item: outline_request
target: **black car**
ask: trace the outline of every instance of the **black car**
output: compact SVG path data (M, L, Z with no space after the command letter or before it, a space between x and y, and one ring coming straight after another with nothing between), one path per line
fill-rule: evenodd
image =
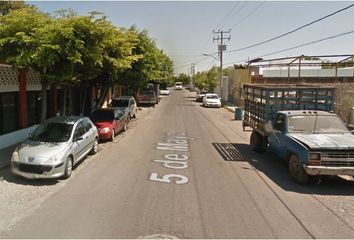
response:
M196 96L196 101L198 102L202 102L203 100L203 99L207 93L211 93L212 92L202 90L202 91L199 92Z

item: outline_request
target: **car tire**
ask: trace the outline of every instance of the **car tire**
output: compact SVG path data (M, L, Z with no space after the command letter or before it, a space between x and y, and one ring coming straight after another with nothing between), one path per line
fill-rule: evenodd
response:
M64 179L68 179L71 175L73 167L73 160L71 156L69 156L66 161L65 164L65 168L63 177Z
M259 133L255 131L253 131L250 138L250 145L253 151L260 153L262 153L266 151L266 141L265 137L264 137Z
M308 182L309 176L306 172L301 163L301 162L298 157L294 154L292 154L289 159L289 173L291 176L295 181L296 182L300 184L304 184Z
M93 143L92 150L91 148L90 154L93 155L97 153L98 151L98 140L96 137Z
M112 133L110 139L113 143L114 142L115 136L115 129L112 129Z

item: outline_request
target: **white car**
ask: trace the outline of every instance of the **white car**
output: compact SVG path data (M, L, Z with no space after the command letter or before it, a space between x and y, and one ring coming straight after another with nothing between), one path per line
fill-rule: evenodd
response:
M203 106L208 107L219 107L217 108L221 107L221 100L217 94L206 94L204 98L203 99Z
M160 95L169 95L170 93L169 89L161 89L160 91Z
M182 90L182 82L176 82L175 85L175 89L178 90Z

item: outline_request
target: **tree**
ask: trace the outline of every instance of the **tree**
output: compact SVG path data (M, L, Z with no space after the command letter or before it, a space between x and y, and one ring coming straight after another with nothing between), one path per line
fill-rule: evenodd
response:
M176 82L182 82L183 85L185 85L189 83L190 81L190 77L186 74L182 73L180 74L179 74L176 80Z
M219 74L218 67L214 66L208 71L200 72L199 72L194 76L193 81L195 86L200 89L203 90L213 91L215 87L219 84Z
M6 15L10 13L10 11L25 8L30 6L23 2L25 1L0 1L0 16L2 16Z
M47 72L53 65L56 59L55 48L57 47L52 45L42 45L42 39L37 38L41 28L45 28L52 23L52 19L46 14L40 12L34 8L21 8L23 9L13 10L8 14L0 17L0 55L5 62L13 65L18 68L22 67L27 69L32 68L40 73L41 77L42 91L42 110L41 119L44 120L46 115L46 100L48 83L47 80Z
M162 51L158 49L154 40L149 37L147 29L140 32L139 33L134 25L130 29L131 32L135 32L137 35L138 41L135 48L133 50L133 55L140 58L134 62L131 68L124 71L119 77L118 83L128 86L136 94L140 88L146 85L151 81L160 80L164 79L172 74L172 62Z

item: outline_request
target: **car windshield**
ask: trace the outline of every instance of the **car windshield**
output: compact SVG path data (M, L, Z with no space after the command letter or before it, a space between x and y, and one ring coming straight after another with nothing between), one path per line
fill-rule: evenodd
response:
M209 99L218 99L218 96L216 95L210 95L205 98Z
M45 122L41 124L40 124L31 135L29 138L30 140L42 142L65 142L69 140L70 138L73 127L73 124L63 123L51 123Z
M292 133L296 132L315 133L345 133L350 131L347 128L341 120L341 119L336 116L327 116L316 115L312 116L295 116L289 117L288 122L288 132L292 132Z
M116 99L112 101L111 106L114 107L128 107L129 101L128 99Z
M142 92L141 95L152 95L155 93L151 91L145 91L147 92Z
M113 111L99 110L97 111L96 111L90 116L92 117L90 117L93 122L104 121L112 121L114 119L114 115Z

